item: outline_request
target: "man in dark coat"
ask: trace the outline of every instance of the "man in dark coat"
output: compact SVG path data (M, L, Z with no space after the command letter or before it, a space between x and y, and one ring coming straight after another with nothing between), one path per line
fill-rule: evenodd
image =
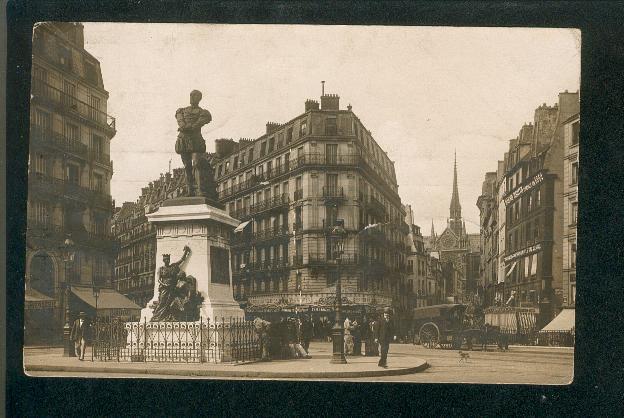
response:
M387 356L390 342L396 339L393 325L390 318L391 308L385 308L384 310L383 317L379 323L377 327L376 333L375 342L379 344L381 353L379 362L378 366L382 367L387 368Z
M70 335L70 339L74 342L76 356L82 361L84 358L86 347L87 342L90 338L90 327L86 320L86 316L85 312L80 312L79 318L74 321L71 331Z

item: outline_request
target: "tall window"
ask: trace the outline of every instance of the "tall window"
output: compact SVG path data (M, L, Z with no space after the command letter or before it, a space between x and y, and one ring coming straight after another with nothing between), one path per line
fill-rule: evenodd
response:
M571 145L575 145L579 143L579 141L580 125L578 121L572 124L572 130Z
M251 147L248 152L248 163L251 163L253 161L254 157L254 149L255 148Z
M238 160L239 160L238 156L234 156L233 165L233 170L236 170L238 167Z
M274 150L275 146L275 141L274 137L270 137L268 141L268 152L270 153Z
M92 139L92 143L93 151L96 157L100 158L103 156L104 152L104 138L98 135L94 134L93 133Z
M44 111L36 108L34 116L35 118L35 126L43 132L50 132L52 129L52 121L50 113Z
M578 183L578 162L575 162L571 164L571 184L574 185Z
M576 268L576 259L577 249L577 245L575 241L572 241L570 244L570 268Z
M72 164L67 164L66 171L67 176L66 177L68 183L76 185L80 185L80 169L78 165Z
M84 61L85 78L90 82L94 84L98 84L98 80L96 67L93 63L86 61Z
M337 120L336 116L328 116L325 121L325 135L337 135Z
M337 144L326 144L326 164L336 164L337 162L338 146Z
M293 129L294 128L290 127L287 129L286 138L286 142L287 144L291 142L292 141L293 133Z
M64 135L67 140L72 141L80 141L79 128L78 126L69 123L65 123L64 128Z
M326 183L327 193L330 193L329 196L334 196L337 194L338 188L338 174L327 174L326 177Z
M302 120L300 126L300 136L305 136L307 133L307 122L306 120Z
M99 193L103 193L104 191L104 178L101 174L95 173L94 174L94 190L98 192Z
M40 153L38 153L33 156L33 166L34 172L38 174L42 174L42 175L47 173L47 164L46 159L44 155Z
M76 101L76 86L65 79L63 82L63 86L62 103L63 105L75 108L77 106Z
M63 45L59 45L58 54L59 62L60 64L68 69L71 69L71 49Z
M267 146L266 142L262 142L261 144L260 153L260 157L264 157L266 154L266 146Z
M573 225L577 224L578 214L578 202L572 202L571 205L571 213L570 220L572 225Z
M89 100L90 100L89 114L90 118L99 122L104 122L101 117L100 117L102 113L100 110L100 98L99 98L95 96L91 95Z

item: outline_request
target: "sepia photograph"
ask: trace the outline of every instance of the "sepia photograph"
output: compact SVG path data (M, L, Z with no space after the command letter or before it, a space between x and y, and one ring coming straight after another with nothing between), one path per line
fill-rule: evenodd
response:
M44 21L33 26L29 132L23 366L30 377L238 379L375 382L568 385L574 381L581 62L581 30L570 28L70 22Z

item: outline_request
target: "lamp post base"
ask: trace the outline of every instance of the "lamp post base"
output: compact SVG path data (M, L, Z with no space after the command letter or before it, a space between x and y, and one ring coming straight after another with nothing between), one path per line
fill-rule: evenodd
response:
M66 357L74 357L76 356L74 348L74 345L70 338L70 331L71 331L69 327L64 327L63 330L63 356Z
M344 352L344 329L340 324L335 324L332 330L332 334L333 350L332 357L330 361L331 364L346 364L347 362Z

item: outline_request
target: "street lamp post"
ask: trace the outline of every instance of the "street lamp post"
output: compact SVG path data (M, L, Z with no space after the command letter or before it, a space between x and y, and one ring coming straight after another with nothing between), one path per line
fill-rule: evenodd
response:
M333 353L330 363L335 364L347 364L344 352L344 329L341 316L342 302L341 282L340 269L342 255L344 251L344 237L345 233L344 226L344 220L338 218L331 233L334 242L333 255L336 261L337 265L336 296L335 323L332 329Z
M63 338L63 345L64 349L63 354L64 357L75 357L75 353L72 342L70 338L71 331L70 318L70 304L69 304L71 289L71 265L74 259L74 243L69 237L64 241L63 250L65 269L65 306L64 315Z
M98 300L100 292L100 291L99 287L95 286L93 286L93 295L95 299L95 325L96 331L97 333L98 325ZM92 345L92 361L94 360L94 356L95 342L93 342Z

